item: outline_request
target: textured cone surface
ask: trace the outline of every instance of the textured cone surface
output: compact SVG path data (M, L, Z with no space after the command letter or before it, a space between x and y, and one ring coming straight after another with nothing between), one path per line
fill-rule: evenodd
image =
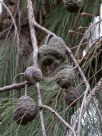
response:
M13 114L13 120L17 122L17 124L23 125L27 125L26 124L34 119L37 113L37 107L35 103L31 97L27 96L22 96L22 97L18 99L17 107Z
M46 61L47 62L48 62L47 59L47 55L48 57L48 59L49 57L51 61L52 59L51 63L52 63L53 59L54 56L56 60L57 59L63 60L62 61L62 63L65 59L66 57L66 53L65 46L64 48L65 43L61 38L56 36L57 37L52 37L49 41L48 45L42 45L39 49L38 57L40 61L41 65L42 64L46 63L47 65ZM51 64L49 64L51 62L48 63L48 65L51 65ZM42 59L45 58L46 57L46 59Z
M78 98L80 97L80 95L79 91L75 88L74 87L72 88L68 88L65 92L65 100L68 105L69 105L73 102ZM76 101L73 105L74 107L76 105Z
M59 56L57 57L61 58L59 57L66 58L66 54L65 56L66 52L65 45L66 45L63 39L57 36L53 37L49 40L48 45L48 46L52 48L54 52L55 51L57 55L57 56L54 57L56 57ZM59 54L60 55L58 55L58 54Z
M49 41L48 44L49 45L53 46L51 45L57 45L58 47L62 47L66 44L65 43L63 39L57 36L52 37ZM63 48L63 49L64 49L65 48Z
M46 56L44 56L40 59L39 64L41 66L48 66L54 63L55 61L56 59L57 61L56 57L48 55Z
M69 68L65 68L60 71L57 75L56 81L59 86L63 88L67 88L71 86L72 83L73 85L73 81L75 78L75 73L73 69L73 67L69 66L67 67Z
M25 79L28 81L33 84L37 82L40 82L42 78L42 73L40 69L36 67L32 66L31 66L27 68L25 72Z
M71 12L75 12L79 10L83 5L83 1L81 0L67 0L67 3L66 1L66 0L65 0L64 5L67 10L67 11Z
M47 46L44 45L40 47L39 50L39 59L43 59L44 56L48 56L55 57L58 59L60 59L64 60L66 56L65 55L65 51L62 50L62 49L52 45L52 46L47 45L49 46L45 45Z

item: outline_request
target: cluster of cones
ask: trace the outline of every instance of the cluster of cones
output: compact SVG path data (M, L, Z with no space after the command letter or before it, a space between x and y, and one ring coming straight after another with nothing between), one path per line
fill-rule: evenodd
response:
M32 84L36 84L36 83L41 81L42 79L42 75L46 74L45 73L43 70L43 66L45 69L54 64L57 62L58 62L58 65L62 64L67 58L68 57L66 53L65 43L62 38L55 36L56 37L52 37L48 42L47 45L42 45L39 49L38 55L38 59L39 67L33 65L27 68L24 73L25 77L25 80ZM39 111L39 109L37 105L32 98L26 95L19 98L17 104L15 111L13 113L13 118L17 123L21 125L25 125L31 121L36 117L36 115ZM66 103L69 105L80 96L80 94L73 86L72 88L72 84L75 78L75 74L74 69L73 67L67 64L57 73L56 78L56 82L60 87L65 89L65 95L64 95ZM52 70L52 71L56 68L50 70ZM74 104L75 106L75 103Z

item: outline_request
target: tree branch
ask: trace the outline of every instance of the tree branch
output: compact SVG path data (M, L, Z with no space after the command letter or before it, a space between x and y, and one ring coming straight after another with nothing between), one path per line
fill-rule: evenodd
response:
M31 39L33 47L33 61L34 65L38 67L38 61L37 63L38 57L38 49L36 36L35 32L35 28L33 26L32 19L34 19L35 20L33 11L32 2L31 0L27 0L28 15L29 21L29 25L30 29ZM39 113L40 115L40 119L42 134L42 136L46 136L46 133L44 119L43 113L42 109ZM38 104L39 106L42 105L42 101L41 94L39 86L39 83L36 83L36 85L38 96Z
M56 116L65 126L71 130L74 136L76 136L76 134L72 127L60 116L57 112L50 107L45 105L41 105L40 108L44 108L50 111L55 115L56 115Z
M32 84L30 84L26 81L25 81L21 83L15 83L11 85L5 86L0 88L0 92L5 92L10 91L16 89L18 90L24 88L26 83L30 86Z
M32 22L32 18L34 18L34 15L32 5L32 1L31 0L27 0L28 16L29 20L30 33L31 39L31 40L33 48L33 62L35 66L38 66L37 60L38 58L38 49L36 36L35 32L35 28L33 26Z
M49 34L53 36L56 36L55 33L52 32L44 27L40 25L36 22L35 18L33 18L32 22L34 26L47 34Z

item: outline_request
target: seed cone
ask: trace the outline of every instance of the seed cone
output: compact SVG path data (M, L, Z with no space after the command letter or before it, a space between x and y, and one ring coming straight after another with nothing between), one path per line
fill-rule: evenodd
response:
M51 65L54 60L59 59L63 62L64 61L66 57L66 53L64 52L66 52L65 47L64 48L65 43L62 39L62 38L55 36L57 37L53 37L49 40L48 45L42 45L39 49L38 57L39 59L40 64L45 66L46 64L46 66Z
M62 60L64 59L65 61L66 56L66 52L65 45L66 45L63 39L57 36L56 36L54 37L53 37L49 40L48 45L48 47L51 47L52 51L52 55L53 57L53 53L54 51L54 56L59 59L63 59Z
M16 123L21 125L25 125L29 122L30 122L34 119L36 115L38 110L37 111L37 107L35 103L31 97L27 96L23 96L19 98L18 101L16 110L14 111L12 116L14 121L16 121Z
M75 73L72 66L69 66L65 68L60 71L57 75L56 81L59 86L63 88L67 88L71 86L72 83L73 85L73 81L75 78Z
M72 87L68 88L65 92L65 97L64 95L66 103L69 105L73 102L78 98L80 97L80 93L79 92L76 88ZM76 101L75 103L71 106L75 106L76 105Z
M72 12L77 12L83 5L83 1L81 0L66 0L68 1L65 0L64 5L67 10L67 11Z
M40 82L42 78L42 73L40 69L34 66L32 66L28 67L25 71L24 76L25 74L25 79L31 83L32 84L37 83L35 82Z
M45 67L50 65L54 63L57 59L53 56L47 55L48 56L43 56L40 60L39 65L41 66L45 66Z

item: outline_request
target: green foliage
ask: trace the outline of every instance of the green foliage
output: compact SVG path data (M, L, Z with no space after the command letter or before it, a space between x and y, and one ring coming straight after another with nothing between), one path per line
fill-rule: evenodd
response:
M39 115L36 116L36 120L35 118L34 121L25 126L20 126L15 123L12 119L12 112L14 111L16 104L17 99L17 95L16 93L12 93L11 96L7 97L4 99L2 99L1 104L2 108L1 113L1 125L0 127L1 131L0 131L2 136L14 136L12 135L20 136L24 136L22 135L29 136L27 135L32 136L34 135L39 136L41 135L40 123L39 120ZM61 115L65 118L70 122L71 116L76 110L78 106L79 108L79 102L75 108L69 108L65 113L67 107L68 107L65 102L63 95L63 90L58 87L55 82L55 79L51 78L48 78L43 81L42 80L41 86L41 90L43 101L43 103L48 105L52 107ZM66 129L63 125L53 114L48 112L49 111L44 111L44 116L47 133L48 136L64 136L65 134ZM28 95L32 97L36 102L37 100L37 98L36 89L32 87L30 87L28 93ZM24 95L24 91L22 89L22 95Z
M8 40L4 42L4 43L0 49L0 84L3 85L9 84L12 83L15 73L16 58L16 49L15 44L11 41L13 40L9 39Z
M55 33L59 36L61 36L66 42L68 46L72 47L77 46L79 42L83 35L77 34L71 35L67 32L71 29L75 31L81 33L85 33L81 31L78 31L78 27L81 26L88 26L92 18L88 17L81 17L80 15L80 11L77 13L68 13L63 6L62 1L54 0L37 0L37 9L41 8L41 4L45 2L45 8L46 8L48 12L43 21L43 25ZM0 131L0 135L3 136L37 136L41 136L41 132L39 119L39 115L37 115L35 120L27 125L28 126L20 126L15 123L12 119L12 113L15 108L15 105L18 97L22 96L24 92L23 88L21 93L20 93L12 91L9 93L3 93L0 97ZM50 77L41 82L41 91L44 104L46 104L52 107L70 123L71 121L72 116L75 112L80 106L80 101L78 102L76 107L67 109L68 107L65 102L63 95L63 90L62 90L56 85L55 80ZM3 45L0 49L0 85L3 86L8 84L12 84L17 69L16 68L17 60L16 62L17 57L16 44L12 42L12 39L8 39ZM97 119L97 114L95 111L95 107L91 106L87 108L87 112L84 118L83 119L82 136L99 136L98 131L100 124L98 117ZM46 127L47 132L47 136L65 136L66 129L58 119L53 115L47 111L44 111L44 116ZM100 1L98 0L86 0L85 3L83 11L84 12L90 13L95 15L98 14L99 7ZM99 68L96 68L94 72L93 68L91 64L93 57L93 52L91 56L83 65L84 72L88 73L88 79L90 78L90 74L91 72L91 76L99 70ZM35 101L37 101L37 97L36 90L34 87L30 87L28 93ZM80 82L80 78L78 77L77 77L75 82L76 86L78 86ZM80 88L80 92L82 93L85 87L81 85L79 88ZM42 40L42 33L39 33L37 38ZM98 55L95 60L95 66L99 65L98 64ZM25 7L25 1L22 1L22 6ZM93 79L94 80L96 81L96 74ZM97 55L99 54L95 52L96 56ZM96 84L94 82L92 85Z

